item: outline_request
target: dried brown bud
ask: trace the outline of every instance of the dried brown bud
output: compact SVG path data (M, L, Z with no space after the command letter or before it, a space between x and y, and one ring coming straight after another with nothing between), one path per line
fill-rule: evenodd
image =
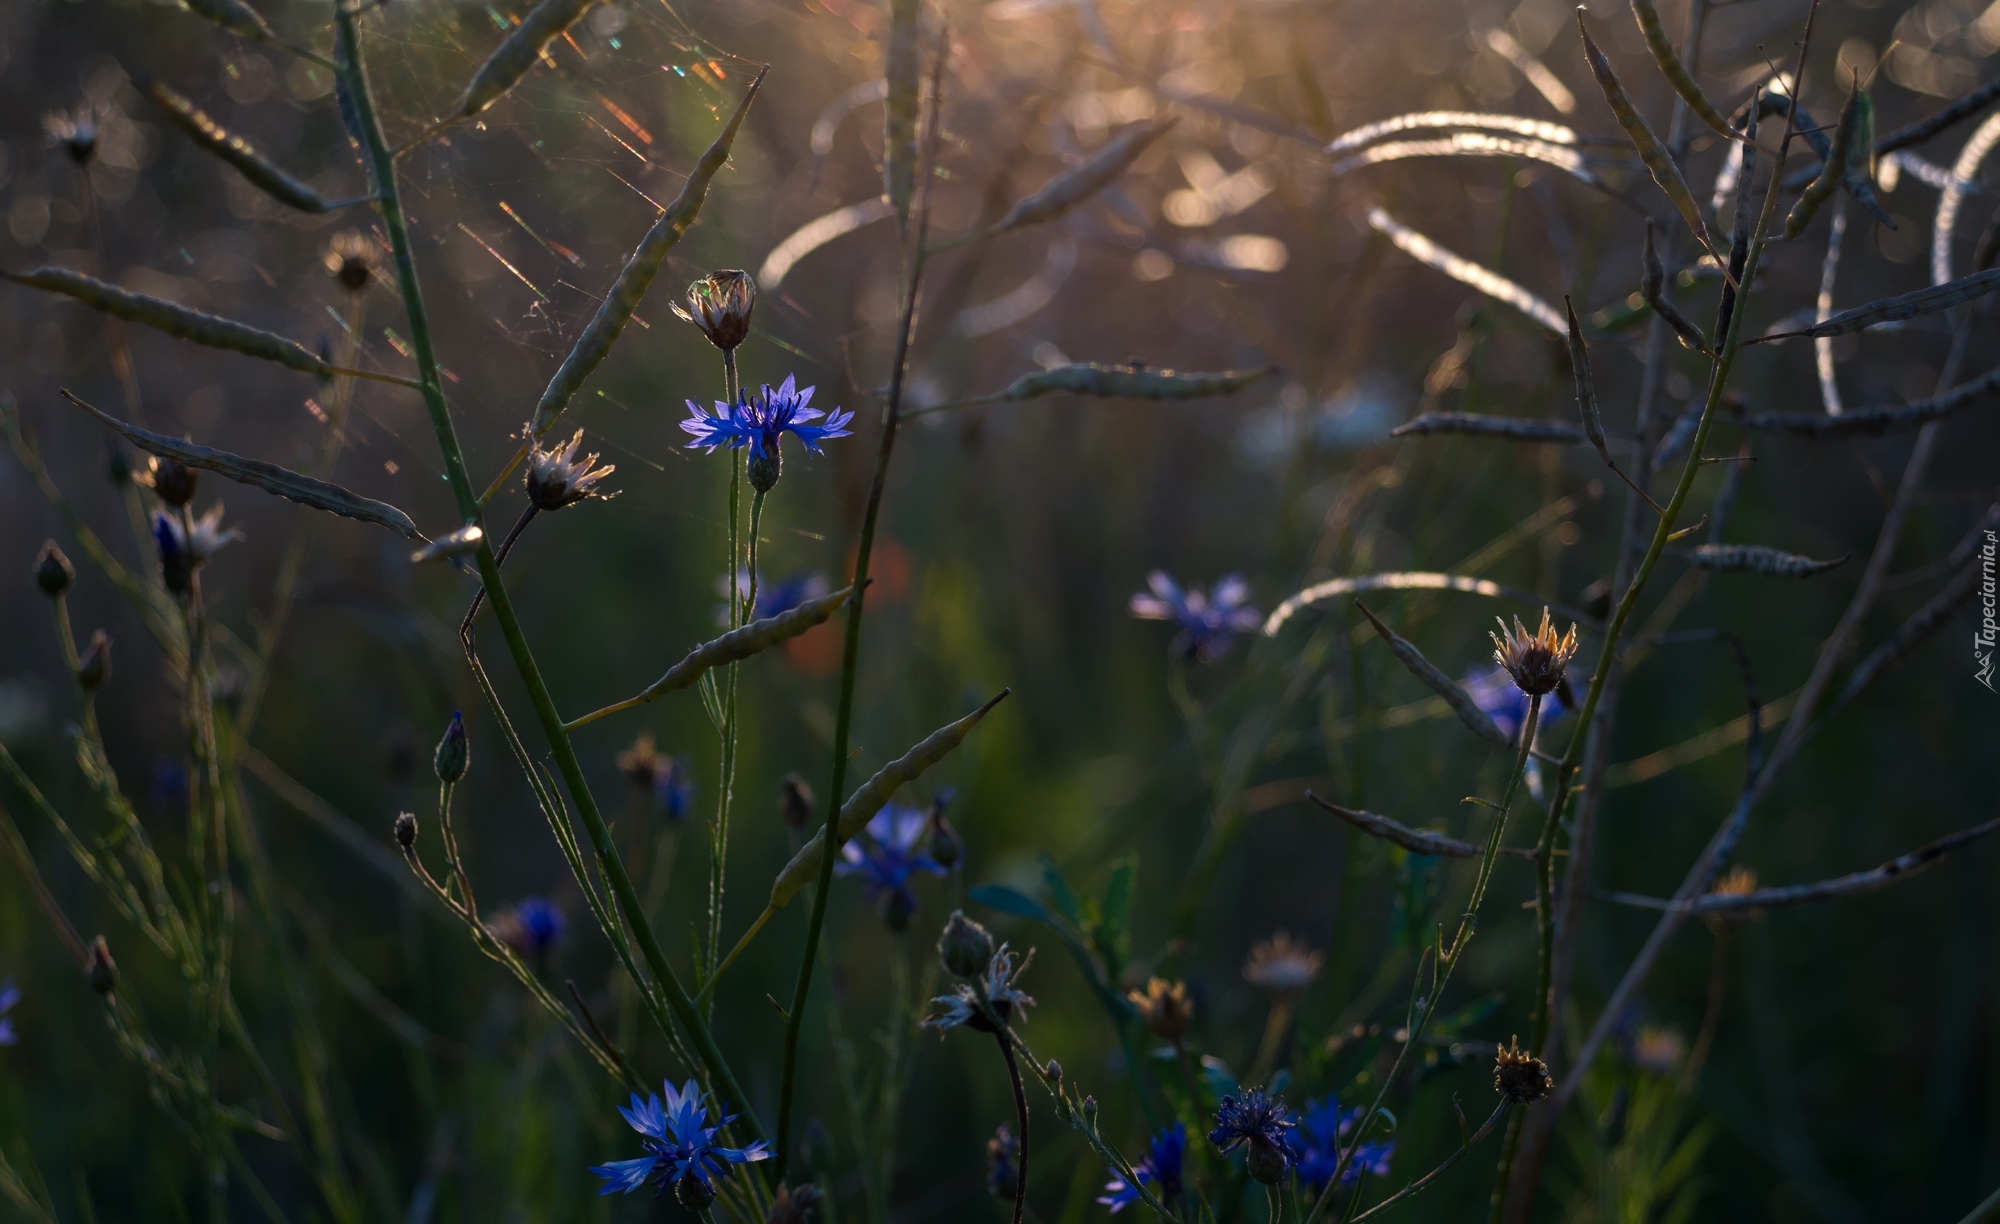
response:
M1553 1087L1553 1081L1543 1060L1521 1050L1516 1036L1509 1046L1497 1049L1495 1072L1495 1087L1509 1103L1519 1105L1541 1100L1549 1095Z
M1533 696L1551 693L1563 680L1567 664L1577 651L1576 629L1573 624L1561 638L1555 632L1549 612L1545 607L1539 628L1533 633L1528 632L1517 616L1511 631L1502 620L1499 634L1491 634L1495 647L1495 660L1506 670L1523 693Z
M1148 980L1144 991L1131 991L1127 997L1153 1035L1170 1043L1177 1044L1186 1036L1193 1018L1193 1006L1186 985L1179 981L1171 982L1155 977Z
M411 849L417 837L417 820L413 813L403 812L396 817L393 828L395 840L399 846L406 851Z
M102 996L108 996L115 991L119 978L119 971L109 951L108 944L102 935L95 937L90 949L88 962L85 968L87 980L92 990Z
M112 675L111 647L113 639L101 629L94 632L86 648L79 658L76 670L77 683L86 691L94 693L103 688Z
M748 335L756 296L755 282L748 273L740 270L724 270L712 273L692 283L687 290L687 307L673 306L675 313L696 325L713 345L727 352L736 349Z
M176 508L188 505L195 497L199 482L199 472L173 459L155 456L150 459L146 472L139 478L139 482L150 486L162 503Z
M529 457L525 478L529 498L540 510L552 512L594 497L607 497L595 489L596 483L615 471L615 464L593 469L600 455L591 452L579 461L576 457L584 433L580 428L566 446L543 449L537 444Z
M44 545L37 559L35 575L38 587L47 595L53 598L63 595L72 585L75 575L74 567L53 540L48 540Z

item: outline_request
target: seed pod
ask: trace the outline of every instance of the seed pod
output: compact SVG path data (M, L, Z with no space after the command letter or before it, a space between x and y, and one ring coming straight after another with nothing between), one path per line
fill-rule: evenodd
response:
M1004 688L998 695L968 715L936 731L899 758L887 764L852 794L841 807L836 833L842 843L858 834L900 786L916 778L962 743L967 733L1012 691ZM768 906L772 912L783 908L798 892L818 875L825 842L825 829L820 830L785 866L774 881Z
M411 812L398 813L393 825L393 836L398 846L407 852L412 848L416 839L418 830L416 817Z
M1430 111L1406 114L1373 123L1351 130L1328 144L1323 151L1330 155L1366 146L1386 136L1409 130L1467 127L1508 132L1548 143L1573 146L1579 141L1573 129L1561 124L1510 115L1455 111Z
M1630 140L1654 179L1679 212L1700 244L1720 262L1700 210L1670 153L1653 132L1626 92L1607 59L1591 37L1585 19L1586 10L1579 5L1577 15L1587 62L1615 118Z
M439 559L454 560L475 553L484 538L483 528L479 524L471 523L457 530L437 538L411 554L411 563L423 563Z
M1797 238L1807 227L1820 206L1838 190L1849 171L1849 160L1861 114L1861 92L1857 80L1841 113L1820 173L1806 187L1788 215L1784 233L1788 240Z
M1852 308L1804 329L1769 334L1747 341L1752 344L1780 341L1792 338L1833 336L1851 333L1884 322L1905 320L1975 300L2000 289L2000 268L1995 268L1895 297Z
M1391 818L1336 805L1307 792L1308 799L1365 833L1391 842L1415 854L1468 858L1476 857L1481 854L1481 849L1468 842L1432 831L1412 829Z
M1610 455L1603 430L1588 352L1582 336L1581 326L1569 296L1564 296L1567 319L1567 343L1571 361L1576 398L1585 433L1605 464L1615 470L1616 466Z
M1741 136L1731 128L1726 118L1717 111L1681 60L1665 30L1652 0L1631 0L1631 5L1647 44L1661 73L1697 117L1711 129L1731 140L1740 140Z
M236 321L210 315L156 298L120 289L105 282L63 268L45 267L22 273L0 272L0 277L30 287L66 295L104 313L153 328L187 341L265 359L311 375L329 375L332 367L297 342Z
M89 951L89 957L85 970L88 983L91 989L101 996L108 996L115 992L119 979L119 970L110 953L106 939L100 935L94 939Z
M182 5L192 12L246 39L267 43L276 43L280 41L265 19L242 0L181 0Z
M1370 226L1385 235L1401 250L1428 266L1494 299L1512 307L1558 335L1565 331L1565 321L1548 304L1519 284L1455 253L1393 218L1387 211L1378 206L1368 209L1367 219Z
M434 770L440 781L448 785L455 784L463 778L469 763L469 744L461 711L455 711L434 755Z
M94 693L100 690L108 683L112 673L111 649L113 639L102 629L95 631L86 648L79 657L75 675L79 686L87 692Z
M76 572L73 566L54 540L47 540L37 558L35 574L37 585L44 594L56 599L66 593L73 583Z
M531 429L536 438L546 434L580 388L606 356L634 314L666 256L696 220L712 180L726 162L734 139L769 67L760 71L724 128L691 171L678 197L657 219L626 262L604 300L539 400Z
M1500 729L1457 682L1428 661L1416 647L1392 631L1357 599L1354 604L1370 622L1403 664L1437 694L1445 699L1462 722L1477 735L1501 747L1515 748L1514 740Z
M1171 370L1148 370L1136 362L1121 367L1077 362L1021 376L1000 392L950 405L940 405L913 413L1001 402L1019 402L1057 393L1158 401L1190 399L1229 394L1276 372L1277 366L1266 366L1251 370L1208 373L1181 373Z
M550 42L561 35L582 16L595 0L541 0L512 29L476 72L452 110L452 117L463 118L480 113L511 89L533 66Z
M1877 118L1872 95L1857 81L1854 87L1858 109L1855 129L1848 153L1846 174L1873 184L1877 170L1876 130Z
M1698 568L1714 571L1750 572L1770 576L1794 578L1808 577L1840 566L1849 558L1846 554L1831 560L1820 560L1759 545L1739 545L1705 544L1690 550L1689 561Z
M890 27L885 62L886 104L885 113L884 188L899 223L906 222L913 202L917 160L917 138L921 85L921 53L919 44L921 0L890 0Z
M1658 253L1656 239L1657 223L1650 216L1645 219L1642 264L1642 296L1647 303L1677 334L1684 347L1705 355L1709 354L1707 339L1698 326L1678 309L1666 290L1664 266Z
M1979 377L1960 384L1941 396L1902 407L1850 410L1837 417L1818 412L1802 413L1764 413L1750 417L1745 423L1752 430L1781 432L1811 438L1842 438L1909 430L1950 415L1974 403L1983 395L2000 389L2000 367Z
M1030 196L1016 203L994 228L995 233L1054 220L1088 199L1116 179L1151 145L1170 129L1176 119L1137 123L1121 131L1087 159L1059 175Z
M318 192L269 161L244 139L228 131L188 99L161 83L140 77L135 82L146 97L175 125L198 145L232 166L246 179L277 201L300 211L317 214L328 212L329 204Z
M1508 438L1520 441L1578 443L1588 440L1580 426L1549 419L1529 419L1449 412L1431 412L1422 414L1391 431L1391 437L1398 437L1439 433L1461 433Z

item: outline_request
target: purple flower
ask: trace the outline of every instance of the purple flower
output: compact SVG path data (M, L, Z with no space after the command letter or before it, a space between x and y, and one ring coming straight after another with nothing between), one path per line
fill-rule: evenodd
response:
M795 389L795 377L790 376L775 390L766 383L758 394L743 397L733 405L716 401L714 414L687 400L691 415L680 426L694 438L688 447L711 452L721 446L734 450L748 446L753 456L776 455L781 436L788 431L798 437L810 453L822 453L819 442L851 434L845 427L854 415L836 408L830 417L808 406L815 388ZM825 424L810 424L824 418Z
M777 616L831 593L830 583L824 575L810 571L799 571L773 581L760 573L758 580L755 606L750 614L753 621ZM725 574L716 579L716 590L726 601L716 607L717 624L724 627L729 625L730 578ZM735 576L734 594L739 603L749 599L749 569L740 567Z
M664 1083L665 1101L655 1095L642 1102L635 1094L620 1112L631 1127L642 1136L648 1156L609 1163L589 1169L605 1180L599 1196L633 1192L649 1182L657 1184L656 1199L672 1187L684 1206L692 1200L705 1207L714 1195L713 1179L727 1174L730 1165L768 1160L767 1144L762 1139L740 1150L721 1146L716 1136L736 1115L723 1115L713 1127L707 1125L707 1114L697 1083L691 1078L678 1092L670 1082Z
M1296 1165L1305 1155L1296 1135L1297 1123L1287 1117L1287 1109L1281 1100L1260 1089L1250 1089L1239 1096L1223 1096L1215 1113L1217 1125L1209 1134L1209 1140L1226 1154L1241 1147L1246 1149L1246 1164L1252 1178L1265 1185L1275 1184L1289 1167Z
M870 897L878 903L885 923L893 930L904 930L918 903L909 883L916 872L944 875L947 870L932 859L924 845L929 829L929 817L923 810L889 804L868 822L864 834L841 845L841 861L835 864L836 875L861 877Z
M687 757L680 755L663 757L652 784L654 801L661 812L676 823L685 822L695 803L695 788L692 766Z
M1490 717L1498 728L1510 738L1516 738L1527 715L1529 699L1520 689L1506 670L1497 666L1489 671L1465 678L1461 684L1478 707ZM1541 721L1552 722L1570 712L1572 707L1566 697L1568 690L1566 684L1550 692L1543 698Z
M1186 1139L1185 1126L1178 1122L1156 1134L1151 1142L1148 1155L1133 1167L1136 1183L1158 1185L1160 1195L1170 1206L1181 1196L1183 1189L1182 1168ZM1115 1213L1140 1200L1139 1188L1114 1170L1113 1179L1105 1185L1106 1195L1096 1200Z
M1300 1122L1304 1134L1303 1155L1298 1162L1298 1172L1302 1182L1323 1189L1332 1179L1344 1150L1343 1142L1364 1111L1360 1108L1341 1109L1337 1099L1331 1097L1309 1104ZM1387 1177L1396 1142L1388 1140L1360 1144L1341 1177L1341 1185L1352 1185L1365 1173Z
M518 952L540 961L562 939L566 926L566 920L560 907L550 900L539 897L528 897L500 915L492 925L496 936Z
M16 1006L22 997L21 993L11 978L0 983L0 1046L16 1045L19 1039L11 1019L6 1014Z
M1211 596L1197 587L1182 588L1170 575L1157 569L1148 575L1149 592L1134 593L1128 604L1131 614L1136 618L1174 622L1181 630L1173 645L1178 656L1190 661L1212 662L1224 655L1234 634L1254 631L1262 622L1261 614L1248 603L1249 585L1238 575L1225 576L1216 583Z

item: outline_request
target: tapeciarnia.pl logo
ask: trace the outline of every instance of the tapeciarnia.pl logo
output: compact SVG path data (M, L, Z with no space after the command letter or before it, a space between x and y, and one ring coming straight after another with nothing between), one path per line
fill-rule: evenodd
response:
M1985 542L1980 552L1982 577L1980 592L1982 618L1974 637L1975 679L1994 692L1995 688L1995 653L1996 639L2000 639L2000 621L1996 621L1996 612L2000 610L2000 594L1996 594L1996 551L2000 546L1995 530L1985 530Z

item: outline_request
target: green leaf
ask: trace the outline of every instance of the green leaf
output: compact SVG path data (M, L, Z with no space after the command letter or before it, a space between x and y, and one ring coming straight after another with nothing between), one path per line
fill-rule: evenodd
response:
M1044 854L1039 860L1045 884L1056 907L1074 928L1083 929L1086 925L1080 900L1053 860Z

